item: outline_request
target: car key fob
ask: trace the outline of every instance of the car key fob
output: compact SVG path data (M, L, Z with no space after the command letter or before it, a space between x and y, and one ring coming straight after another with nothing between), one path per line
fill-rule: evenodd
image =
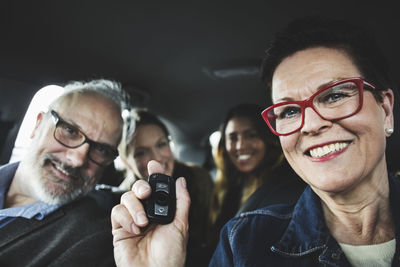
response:
M150 197L145 200L145 204L146 212L148 218L150 222L161 224L167 224L173 221L175 215L176 203L175 184L175 180L170 176L158 173L155 173L150 176L148 181L152 189L152 193Z

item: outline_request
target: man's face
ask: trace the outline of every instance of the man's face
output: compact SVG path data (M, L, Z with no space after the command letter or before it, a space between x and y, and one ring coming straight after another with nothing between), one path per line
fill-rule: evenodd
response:
M29 190L34 198L52 204L62 204L70 201L92 189L101 176L105 167L99 165L91 160L88 155L89 151L89 144L85 143L78 147L74 148L69 148L59 143L54 137L55 124L51 117L50 113L38 115L38 119L36 127L32 134L33 139L32 146L25 160L30 168L30 173L26 173L25 181L27 181L27 186L32 186ZM87 94L73 94L56 104L53 109L59 116L64 121L78 129L83 133L92 141L108 145L116 149L120 138L122 126L122 121L120 117L119 110L115 104L109 100L99 95L85 93Z

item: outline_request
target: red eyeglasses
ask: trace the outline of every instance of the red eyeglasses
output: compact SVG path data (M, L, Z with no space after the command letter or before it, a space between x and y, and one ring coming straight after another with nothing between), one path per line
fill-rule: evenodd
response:
M284 136L292 134L301 129L304 124L305 109L308 107L312 108L322 119L332 121L347 118L355 114L361 109L363 102L363 95L364 85L375 89L375 86L365 81L361 78L347 78L328 85L319 90L307 99L302 101L292 101L282 102L271 106L264 110L261 114L271 130L275 135Z

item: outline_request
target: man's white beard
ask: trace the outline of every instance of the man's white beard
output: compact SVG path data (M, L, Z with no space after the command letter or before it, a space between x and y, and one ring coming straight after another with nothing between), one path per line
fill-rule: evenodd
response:
M25 168L27 168L24 173L28 174L30 176L24 177L24 181L28 187L31 187L29 191L35 199L36 199L51 205L63 205L68 203L85 194L95 186L89 186L88 183L89 179L85 178L84 182L81 186L73 188L65 188L67 192L62 192L61 195L58 189L57 192L50 190L46 183L52 183L46 179L41 171L45 166L48 160L46 156L38 157L39 161L35 163L35 158L34 154L25 157L26 163Z

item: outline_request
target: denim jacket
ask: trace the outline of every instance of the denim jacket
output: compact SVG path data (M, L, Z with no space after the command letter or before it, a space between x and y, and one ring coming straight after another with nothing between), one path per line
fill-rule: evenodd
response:
M294 266L298 267L305 266L350 266L350 265L339 245L330 233L326 225L319 197L308 186L295 205L286 205L282 204L270 206L250 212L244 213L230 220L222 229L219 242L209 266ZM391 209L395 225L396 245L396 251L391 266L400 266L399 252L400 246L400 178L391 175L389 179Z

